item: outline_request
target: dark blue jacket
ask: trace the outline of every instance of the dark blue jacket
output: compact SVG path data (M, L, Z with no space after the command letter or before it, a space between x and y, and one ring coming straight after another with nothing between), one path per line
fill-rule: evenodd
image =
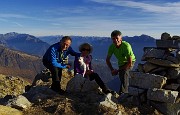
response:
M63 61L69 54L73 56L75 56L77 53L70 47L66 50L62 52L60 49L61 49L60 43L58 43L60 42L56 43L50 46L46 52L43 57L43 61L50 63L54 66L57 67L62 68L66 68L67 66L67 65L63 63Z

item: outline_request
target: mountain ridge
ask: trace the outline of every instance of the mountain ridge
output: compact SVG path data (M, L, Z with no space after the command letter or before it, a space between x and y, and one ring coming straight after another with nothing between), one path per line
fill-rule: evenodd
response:
M3 46L0 46L0 73L2 74L9 75L13 75L22 77L28 79L28 81L31 81L37 73L41 71L44 67L41 61L41 58L36 56L34 56L18 51L13 50Z
M22 51L27 53L32 54L39 56L42 56L45 52L46 50L50 45L47 43L32 35L26 34L21 34L14 32L9 32L11 33L1 34L0 35L0 44L7 47L17 50Z

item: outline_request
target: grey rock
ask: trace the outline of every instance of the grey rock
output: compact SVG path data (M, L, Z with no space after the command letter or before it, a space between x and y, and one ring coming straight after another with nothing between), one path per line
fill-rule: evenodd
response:
M151 60L146 60L149 62L160 66L167 67L180 67L180 64L175 64L172 62L167 60L159 59L149 59Z
M180 86L180 84L179 84L171 83L173 84L170 84L166 86L165 85L165 89L172 90L177 90Z
M32 105L28 100L27 98L22 95L19 95L18 97L11 99L8 101L7 106L10 106L14 108L22 110L22 109L26 109Z
M176 40L180 40L180 36L175 35L171 37L173 38L171 39Z
M179 49L176 53L176 57L180 62L180 51Z
M141 88L147 89L152 88L162 88L166 83L167 78L159 75L145 73L133 71L130 71L130 74L131 78L129 80L129 86L135 86Z
M180 40L156 40L156 46L159 48L170 48L179 49L180 47Z
M165 32L161 34L161 40L170 40L171 38L170 34L166 32Z
M138 96L145 92L145 89L133 87L131 87L129 85L128 90L129 95Z
M91 81L87 78L84 78L82 75L78 74L76 75L74 75L76 76L72 78L67 84L66 91L69 92L81 92L96 91L94 92L98 91L98 87L99 87L95 81L93 81L95 80Z
M148 73L156 73L158 75L165 76L166 75L166 71L167 69L168 68L164 67L159 66L158 68L154 69L150 72Z
M166 115L179 115L180 113L180 103L173 103L175 104L168 103L164 103L152 101L151 100L150 104L163 114Z
M50 98L58 94L49 88L45 86L35 86L37 87L32 87L28 92L23 94L26 98L27 96L27 99L31 102L36 103L34 102L39 102L45 99Z
M158 49L152 48L151 49L147 49L145 50L141 60L144 61L145 61L152 58L163 58L163 57L165 54L165 50Z
M144 62L143 69L145 73L148 73L157 68L158 68L158 66L154 64L147 62L145 64Z
M161 89L153 88L155 89L148 89L147 96L148 99L151 100L162 102L171 103L175 103L177 97L179 92L178 91L174 91Z
M170 68L169 70L168 68L167 75L168 79L176 79L180 77L180 68Z
M176 64L180 64L179 62L180 62L176 57L172 56L167 56L166 59L167 60L172 62Z
M180 84L180 76L177 80L177 83Z
M137 67L137 70L140 72L144 72L143 65L145 64L141 64L139 63Z

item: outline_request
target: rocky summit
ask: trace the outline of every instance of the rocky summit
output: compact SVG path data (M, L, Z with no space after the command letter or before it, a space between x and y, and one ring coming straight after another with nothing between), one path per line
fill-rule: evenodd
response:
M52 81L50 72L47 70L43 70L41 73L37 74L32 84L30 85L22 83L19 78L16 78L19 82L17 86L22 87L23 91L17 95L12 95L17 93L17 89L12 91L5 96L5 94L1 97L0 102L1 106L0 107L0 113L4 115L15 115L13 114L20 115L71 115L95 115L93 114L102 115L134 115L134 114L138 115L142 114L161 115L157 110L147 103L139 103L138 99L134 97L130 96L120 96L110 93L106 95L102 93L99 87L93 82L88 81L84 78L78 78L79 76L74 77L73 72L65 69L63 71L63 75L61 84L63 89L68 92L63 95L59 94L50 89L50 86ZM15 88L14 85L7 84L10 78L14 82L15 77L9 78L7 76L3 78L4 83L3 85L1 81L1 87L7 87L7 85L11 86ZM72 88L76 83L77 85L75 88ZM79 86L77 83L81 84ZM88 87L88 85L91 86L92 87Z

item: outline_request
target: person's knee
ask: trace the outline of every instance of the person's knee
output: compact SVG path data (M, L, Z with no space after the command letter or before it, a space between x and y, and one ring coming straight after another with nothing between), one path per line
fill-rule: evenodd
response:
M99 75L97 73L93 73L93 76L97 77Z
M99 75L97 73L93 73L92 76L92 78L97 79L99 78Z
M97 73L93 73L88 77L90 77L90 81L91 81L98 78L98 74Z

